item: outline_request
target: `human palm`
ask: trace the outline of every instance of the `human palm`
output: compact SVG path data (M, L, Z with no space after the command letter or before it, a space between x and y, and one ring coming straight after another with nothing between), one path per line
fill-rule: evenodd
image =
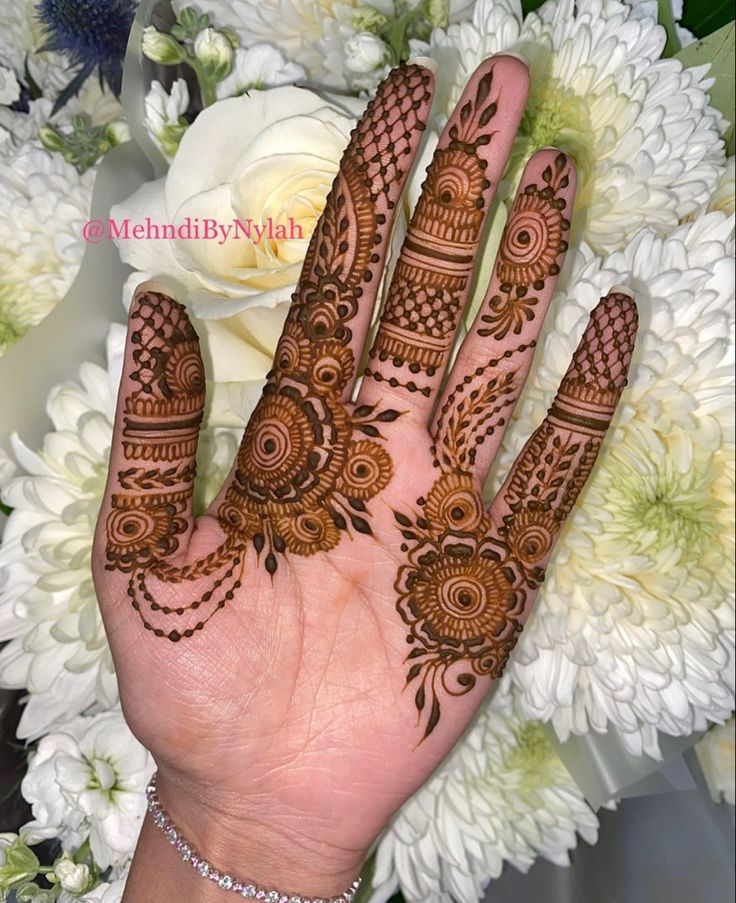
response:
M524 172L484 300L447 376L450 354L467 296L485 218L523 111L529 74L519 59L502 55L485 62L472 77L441 138L397 264L357 395L356 382L396 207L422 135L431 98L432 72L419 64L402 65L388 76L354 132L312 241L263 396L247 428L233 469L207 513L194 523L190 509L196 441L204 403L204 379L197 338L182 306L152 285L140 287L132 307L108 484L95 541L94 572L127 719L171 786L186 786L197 805L283 838L303 856L330 857L338 874L355 872L371 843L395 810L429 775L454 744L511 653L538 590L553 544L594 462L625 380L636 328L636 309L627 291L612 291L596 308L550 412L523 452L488 510L480 491L523 385L567 245L575 180L573 163L554 148L536 153Z

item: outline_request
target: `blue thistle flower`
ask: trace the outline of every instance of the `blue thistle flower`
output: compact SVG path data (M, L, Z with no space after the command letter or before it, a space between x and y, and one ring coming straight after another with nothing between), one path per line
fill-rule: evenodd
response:
M38 7L39 19L45 28L48 39L42 50L63 52L68 56L71 69L77 69L73 79L57 98L54 108L55 113L72 97L78 93L84 82L94 70L98 70L101 84L106 83L115 96L119 96L122 85L122 66L129 34L135 14L135 0L40 0Z

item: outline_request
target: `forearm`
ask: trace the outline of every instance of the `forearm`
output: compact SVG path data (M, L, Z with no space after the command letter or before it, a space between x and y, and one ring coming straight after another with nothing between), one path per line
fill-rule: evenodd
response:
M278 890L288 898L298 895L328 899L344 893L359 874L363 854L322 848L305 837L287 836L269 826L265 820L224 815L219 804L211 807L159 776L158 795L171 820L196 856L206 861L210 869L245 886L250 884L269 890ZM195 903L224 903L238 898L231 888L229 894L214 880L203 877L164 834L149 812L145 819L127 882L123 903L158 903L177 900Z

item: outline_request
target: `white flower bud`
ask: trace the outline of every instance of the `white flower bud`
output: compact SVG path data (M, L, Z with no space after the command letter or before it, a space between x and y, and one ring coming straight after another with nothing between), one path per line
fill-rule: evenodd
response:
M113 147L117 146L131 140L131 134L129 125L125 120L119 119L108 123L105 130L105 135L107 139Z
M232 64L234 53L233 47L229 39L221 33L210 27L199 33L194 41L194 52L197 59L204 65L216 71L226 73L230 68Z
M368 73L385 65L390 60L390 50L383 40L368 32L360 32L349 39L345 45L345 68L352 73L361 74Z
M167 65L174 65L184 60L185 56L182 46L170 35L160 32L154 26L149 26L144 29L142 47L143 54L152 61Z
M78 895L85 893L93 883L90 870L86 864L76 863L66 851L54 865L54 873L62 889L68 893Z

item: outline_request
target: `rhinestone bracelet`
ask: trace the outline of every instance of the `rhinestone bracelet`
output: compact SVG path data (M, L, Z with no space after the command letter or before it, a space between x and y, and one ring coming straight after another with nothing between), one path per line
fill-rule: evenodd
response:
M286 894L274 889L267 889L255 884L237 879L226 873L216 870L206 859L199 855L193 847L182 835L174 824L158 798L156 783L157 773L155 773L147 786L146 793L149 810L155 823L163 832L168 840L179 853L183 861L193 867L200 876L215 883L223 890L235 892L244 898L269 903L352 903L360 885L360 877L355 881L347 891L340 895L328 898L309 897Z

